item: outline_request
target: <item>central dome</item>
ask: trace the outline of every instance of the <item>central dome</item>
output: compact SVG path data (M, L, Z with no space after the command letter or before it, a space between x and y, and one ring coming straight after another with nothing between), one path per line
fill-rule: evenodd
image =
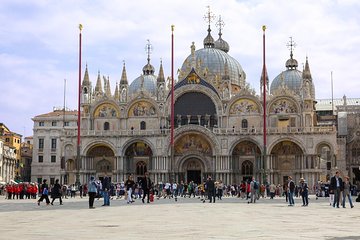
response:
M183 78L194 68L197 73L203 77L208 81L221 81L221 80L225 73L225 65L228 64L228 74L230 78L231 84L240 86L244 86L245 84L246 75L238 61L225 52L219 49L211 47L207 47L194 51L196 46L192 45L192 53L185 60L181 68L179 79Z

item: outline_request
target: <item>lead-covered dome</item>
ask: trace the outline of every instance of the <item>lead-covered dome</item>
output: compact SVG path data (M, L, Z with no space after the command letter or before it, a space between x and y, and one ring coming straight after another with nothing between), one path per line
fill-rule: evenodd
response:
M151 95L155 95L156 91L156 79L157 79L155 75L141 75L132 82L129 87L129 94L133 94L137 92L137 91L141 91L141 90L149 92Z
M274 79L271 84L270 89L270 94L274 94L276 90L282 88L282 87L286 87L291 90L298 95L301 96L304 94L302 92L303 88L303 74L301 71L297 70L298 64L297 60L293 58L293 54L291 50L290 58L286 62L286 68L288 69L282 72L276 77ZM314 97L315 95L315 87L312 81L311 82L311 96Z
M194 42L191 48L192 50L190 55L186 58L180 70L179 79L183 78L190 72L192 68L203 77L208 81L211 80L215 82L220 82L225 73L225 65L227 64L228 69L228 73L230 80L231 84L240 86L244 86L245 84L246 75L238 61L222 50L212 47L205 47L201 49L195 51Z

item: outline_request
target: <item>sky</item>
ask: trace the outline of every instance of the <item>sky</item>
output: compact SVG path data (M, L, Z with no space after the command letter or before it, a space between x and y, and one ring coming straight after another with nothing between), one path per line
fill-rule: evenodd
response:
M95 85L98 72L110 78L112 93L120 80L123 65L125 61L129 83L141 75L142 67L148 62L145 48L148 38L152 46L151 61L157 75L161 59L166 77L171 75L171 25L175 25L174 34L174 68L178 69L189 54L191 43L195 42L196 49L201 49L207 33L207 22L203 19L209 7L217 19L220 15L225 24L222 31L222 38L230 44L229 55L233 57L240 63L246 74L248 83L259 93L259 83L262 67L262 25L266 25L266 64L270 81L286 69L284 65L290 54L287 44L291 36L296 44L293 57L298 61L300 71L308 56L317 99L331 99L331 74L332 72L334 98L341 98L345 95L349 98L358 98L360 86L360 0L305 0L301 1L289 0L191 0L141 0L131 1L109 0L65 0L59 1L37 0L2 0L0 6L0 121L13 131L24 136L31 136L33 127L32 117L53 111L54 107L63 107L65 90L66 107L77 110L77 102L79 59L79 24L83 24L82 37L82 77L87 63L91 82ZM213 39L218 39L218 30L214 21L211 25Z

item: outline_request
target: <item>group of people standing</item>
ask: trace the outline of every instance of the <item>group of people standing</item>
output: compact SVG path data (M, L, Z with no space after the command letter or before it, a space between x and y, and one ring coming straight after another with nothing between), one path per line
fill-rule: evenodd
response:
M342 199L342 208L346 208L345 204L346 200L347 197L351 208L355 207L354 206L352 202L352 200L350 190L352 186L352 185L349 180L349 176L345 176L345 180L344 182L340 176L340 172L336 171L335 175L331 178L330 183L330 195L331 195L335 196L332 202L332 205L335 209L335 207L339 208L340 202L341 197ZM330 200L333 197L331 196Z

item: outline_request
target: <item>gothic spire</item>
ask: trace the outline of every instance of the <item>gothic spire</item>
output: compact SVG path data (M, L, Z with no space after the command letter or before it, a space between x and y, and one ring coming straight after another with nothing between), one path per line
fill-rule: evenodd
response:
M97 83L96 84L95 88L95 92L99 93L103 93L102 85L101 82L100 71L98 71Z
M157 82L165 82L164 72L163 69L162 61L161 59L159 73L158 75Z
M126 85L128 84L127 77L126 69L125 65L125 61L123 61L123 67L120 83L120 85Z

